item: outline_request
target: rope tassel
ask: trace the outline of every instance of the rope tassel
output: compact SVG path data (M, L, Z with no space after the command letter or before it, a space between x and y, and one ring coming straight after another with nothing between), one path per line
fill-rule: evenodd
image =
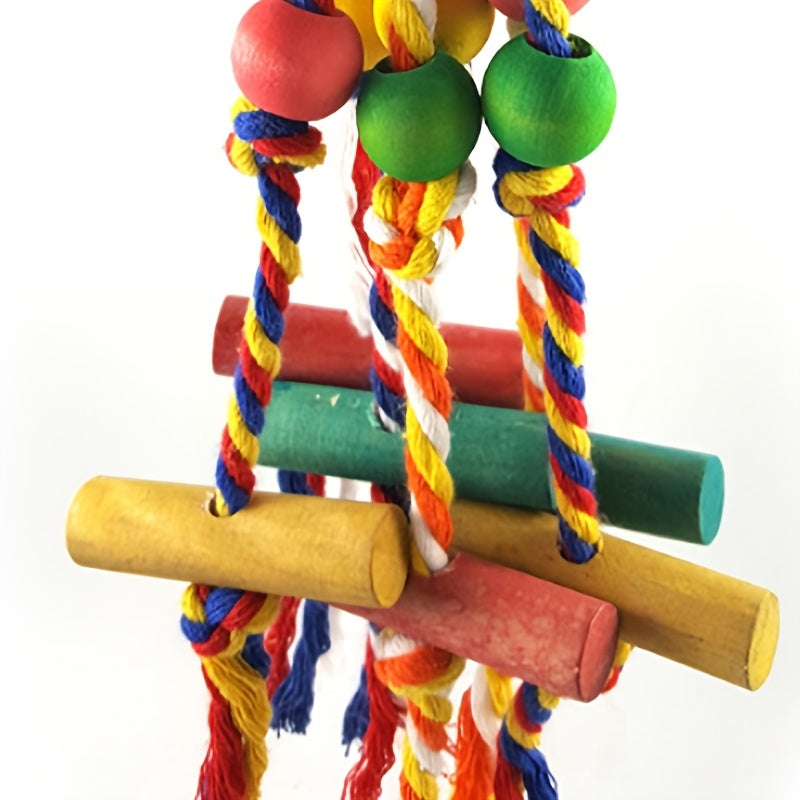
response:
M350 749L355 741L364 739L370 723L370 699L367 684L367 671L366 666L362 666L358 686L346 708L342 725L342 743L345 747L345 756L349 755Z
M366 688L369 701L369 724L364 734L360 757L345 779L341 800L377 800L381 793L381 782L383 777L391 768L395 762L395 755L393 746L395 733L401 721L401 709L385 684L377 676L375 670L375 653L373 645L373 637L372 632L367 642L363 673L366 681ZM377 643L381 634L375 634L374 639Z
M304 604L302 636L296 648L291 670L287 678L277 689L273 698L274 714L271 725L274 730L305 734L310 722L314 699L314 685L317 663L320 657L330 649L331 644L329 632L328 608L327 604L307 599Z

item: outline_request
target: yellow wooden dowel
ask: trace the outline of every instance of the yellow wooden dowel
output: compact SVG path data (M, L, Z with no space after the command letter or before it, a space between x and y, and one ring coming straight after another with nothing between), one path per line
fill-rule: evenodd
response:
M375 607L393 605L404 587L408 571L407 523L401 510L395 506L352 502L313 497L255 492L247 508L228 518L217 518L207 510L212 490L197 486L97 477L87 482L76 495L69 510L66 529L67 546L72 559L83 566L263 592Z
M751 690L759 689L769 674L776 649L779 630L778 598L767 590L690 563L605 534L603 552L582 566L565 561L557 551L557 519L549 514L459 500L452 509L455 547L606 601L618 607L621 640Z
M316 599L334 603L375 607L393 605L405 585L408 564L406 519L398 507L301 496L256 493L249 507L233 517L219 520L206 510L211 490L199 487L95 477L84 486L73 501L67 523L67 546L74 560L86 566ZM453 507L454 547L613 604L619 612L621 638L636 646L746 688L756 690L768 677L777 644L779 619L778 600L770 591L608 535L602 553L586 564L573 564L562 559L557 549L557 520L550 514L457 499Z

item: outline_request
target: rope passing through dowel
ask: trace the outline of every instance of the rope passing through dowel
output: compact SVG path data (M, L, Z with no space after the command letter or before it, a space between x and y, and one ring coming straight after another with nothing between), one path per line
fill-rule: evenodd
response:
M394 310L390 283L383 270L375 265L369 251L369 238L364 228L364 218L371 205L374 188L381 174L364 150L357 138L352 174L356 196L355 211L352 221L371 279L368 298L371 337L373 342L369 378L375 401L375 416L382 430L394 432L404 430L406 408L402 369L402 357L397 347L397 318ZM342 791L342 800L361 800L380 796L382 779L395 762L394 743L395 733L402 720L402 710L389 689L378 677L375 671L375 651L382 649L381 630L370 623L368 627L364 665L358 690L346 711L343 734L344 745L349 748L356 736L362 740L358 761L347 774ZM408 489L404 484L384 484L373 482L370 488L371 501L378 503L395 503L408 517L410 505ZM354 722L358 706L365 707L357 734Z
M488 126L501 146L495 161L495 196L500 206L517 218L515 225L521 256L518 283L519 312L518 325L523 343L525 408L545 411L548 423L549 457L559 521L559 543L565 559L584 564L602 549L586 413L583 403L585 388L583 373L584 281L578 270L578 245L569 229L569 208L580 201L586 188L581 170L568 162L585 156L602 140L613 116L614 85L599 56L590 65L606 93L584 99L570 94L576 83L568 72L575 63L589 65L591 46L568 35L569 9L559 0L523 0L526 35L514 39L496 55L485 76L483 89L484 111ZM559 702L557 697L531 684L521 684L503 723L499 741L503 760L495 787L497 800L510 800L520 796L520 779L531 798L556 798L556 784L539 749L541 728ZM516 103L529 103L530 124L527 143L508 125L507 111ZM523 77L535 69L541 85L532 91L508 92L512 66ZM556 116L563 111L591 116L590 123L574 133ZM613 686L630 648L621 643L607 687ZM551 132L539 125L546 120L555 121Z
M235 77L248 98L237 101L233 111L234 130L225 147L230 161L240 172L258 178L257 224L262 243L252 300L246 314L232 396L217 467L217 488L211 511L224 518L245 508L256 484L253 469L258 459L258 436L264 425L264 414L280 364L279 343L284 329L283 312L289 300L289 287L300 272L299 240L302 227L297 209L300 193L295 172L321 163L326 152L319 131L298 120L325 116L351 93L360 72L362 56L357 32L345 17L331 29L321 12L333 6L324 0L263 0L247 12L238 29L233 55ZM251 800L259 795L260 781L267 764L265 739L271 713L266 681L270 663L263 646L264 631L278 613L280 597L192 584L184 594L182 628L202 660L203 673L211 694L209 749L201 770L197 794L203 800ZM300 104L291 105L299 87L291 85L292 73L275 42L303 29L345 48L338 56L338 91L302 98ZM284 92L272 93L272 79L277 75Z
M256 482L252 468L258 460L258 436L264 424L264 409L269 403L272 382L280 365L279 343L283 328L282 311L288 302L288 288L299 272L300 221L296 210L300 190L291 167L318 164L324 156L320 134L302 123L295 123L259 110L243 99L234 106L234 133L226 145L230 160L242 173L257 176L259 187L258 227L263 241L253 297L246 316L237 372L218 463L214 513L224 517L245 508ZM265 737L271 714L264 681L269 670L262 643L263 632L277 614L279 598L191 585L184 596L183 630L203 660L203 670L212 695L209 750L201 773L198 794L201 798L256 797L266 762ZM291 147L280 147L283 137L291 141Z
M453 394L444 375L447 363L446 346L436 327L430 277L464 236L459 216L474 191L474 171L464 160L473 146L480 125L476 90L458 62L434 50L433 38L436 21L436 4L430 0L395 0L375 6L380 33L390 50L392 73L370 73L363 82L357 112L359 131L366 153L387 174L377 182L364 224L370 239L370 257L384 275L376 280L372 311L385 311L377 343L390 344L395 332L391 311L396 315L396 345L401 357L405 398L406 470L410 495L409 516L414 545L412 567L423 575L446 567L452 530L449 507L453 497L453 483L446 466L450 440L448 422ZM438 796L438 779L444 772L443 752L449 748L445 726L453 712L447 693L463 668L464 660L383 630L376 638L375 675L407 703L406 736L402 749L401 796L433 800ZM438 101L437 93L444 85L473 123L460 132L456 147L428 127L430 104ZM386 276L391 284L391 300L382 293ZM385 426L397 424L386 410L382 415ZM460 93L463 86L472 86L472 97ZM399 148L387 141L387 134L396 137ZM420 148L408 139L416 135ZM431 88L430 75L440 86Z

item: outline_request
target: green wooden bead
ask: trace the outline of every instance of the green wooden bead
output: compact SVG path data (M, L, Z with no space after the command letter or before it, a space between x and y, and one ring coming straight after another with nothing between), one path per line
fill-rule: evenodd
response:
M569 36L575 55L572 59L548 55L531 46L523 35L513 39L496 53L485 73L482 90L483 113L490 131L500 146L514 157L533 165L543 167L559 166L578 161L593 151L605 137L611 125L616 103L616 89L608 66L590 44L577 37Z
M390 59L385 59L363 77L357 105L357 126L364 149L375 164L388 175L409 182L423 182L441 178L459 167L469 156L477 140L481 125L481 107L477 89L470 75L458 61L443 52L437 52L431 60L412 70L392 73Z

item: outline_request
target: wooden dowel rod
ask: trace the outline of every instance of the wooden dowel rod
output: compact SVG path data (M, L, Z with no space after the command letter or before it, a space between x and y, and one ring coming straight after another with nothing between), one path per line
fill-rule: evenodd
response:
M646 444L595 434L591 435L601 517L612 525L697 543L708 544L718 532L723 503L724 481L721 463L715 456ZM364 391L307 384L276 382L261 439L260 464L388 484L404 482L403 437L385 432L375 422L372 395ZM546 424L542 414L456 403L451 416L452 450L447 463L454 477L458 496L494 503L549 510L554 509L548 476Z
M281 343L282 360L280 378L287 381L332 385L368 390L372 343L370 339L360 336L344 310L296 304L290 304L285 313L286 326ZM522 408L521 343L516 331L449 324L440 327L449 347L448 377L457 397L464 402L511 408ZM232 375L236 367L243 320L248 301L245 297L229 296L223 301L215 328L212 359L214 371L222 375Z
M216 518L206 509L212 492L203 487L96 477L79 490L68 513L67 544L72 558L81 565L131 573L305 597L332 602L400 632L537 683L556 694L588 702L600 692L613 659L618 627L617 611L611 604L464 553L434 578L412 577L405 590L408 563L406 519L398 507L292 495L255 494L247 508L230 518ZM374 606L397 603L385 616Z
M383 627L492 667L502 673L524 679L558 696L590 702L602 691L612 664L617 642L618 616L613 605L462 552L443 570L430 577L411 576L396 606L381 609L340 606Z
M603 552L586 564L578 565L565 561L556 550L557 520L548 514L458 500L453 506L454 546L484 558L610 602L619 610L621 638L637 646L750 690L758 689L768 676L776 649L779 629L778 598L770 591L606 534Z
M206 509L210 493L206 488L95 477L80 490L70 509L67 526L68 549L75 560L83 565L182 580L308 597L351 605L387 605L396 601L406 581L406 518L395 507L284 495L257 494L248 509L228 519L216 519ZM557 523L552 515L458 499L453 506L456 547L479 557L612 604L619 610L620 636L635 645L745 688L757 689L769 674L777 643L779 621L778 600L770 591L607 535L603 552L585 565L570 564L561 558L556 547ZM528 598L519 599L523 610Z
M398 507L301 496L255 493L247 508L230 518L217 518L207 510L212 491L204 487L100 477L88 481L76 495L69 510L66 531L68 552L78 564L102 569L225 586L266 593L288 594L326 601L372 606L395 604L405 584L408 570L408 539L406 518Z

